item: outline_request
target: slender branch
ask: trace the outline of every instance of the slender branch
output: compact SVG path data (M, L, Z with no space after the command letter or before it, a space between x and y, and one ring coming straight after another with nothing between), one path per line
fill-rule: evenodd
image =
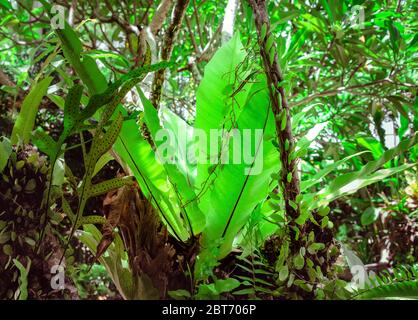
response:
M94 14L100 21L105 22L113 22L117 23L125 32L127 36L129 34L132 33L139 34L139 29L135 26L130 24L129 21L122 20L114 10L112 6L108 0L105 0L105 2L106 6L111 13L112 13L110 18L105 18L101 16L97 6L94 10Z
M124 5L121 4L123 3L128 7L130 6L125 2L127 1L123 1L120 5L121 6L119 6L122 12L122 14L124 18L125 21L130 21L129 18L127 11L127 10L124 9Z
M122 52L114 46L112 41L107 37L106 33L103 28L103 25L101 24L99 24L99 28L103 36L106 43L108 44L109 48L116 52L120 54L122 54Z
M156 35L161 28L165 20L172 5L173 0L162 0L160 4L157 9L155 14L150 25L151 32L155 35Z
M38 45L43 41L41 40L24 41L17 39L16 39L10 36L4 32L2 31L0 31L0 35L1 35L13 42L14 44L22 46L31 46ZM14 37L16 37L16 34L14 34Z
M162 60L170 60L174 44L175 39L176 39L181 26L182 22L185 12L190 0L178 0L175 6L174 11L173 18L165 34L161 57ZM165 70L160 70L155 73L155 75L152 86L151 99L152 104L157 108L160 102L161 96L162 86L165 79Z
M151 5L148 5L145 10L144 14L142 16L140 21L136 21L138 20L138 16L135 14L135 17L136 25L143 25L148 18L148 14L151 7ZM135 9L135 13L136 12L137 9ZM133 3L136 4L136 2Z
M41 13L41 17L40 15L39 17L34 14L31 9L30 9L20 0L17 1L17 2L19 6L21 6L24 10L28 12L28 14L35 20L29 21L32 23L36 22L40 22L48 24L50 21L42 19L44 15L44 12ZM18 22L21 23L22 23L22 21Z
M351 80L354 76L360 69L365 63L365 59L362 59L361 61L354 70L352 70L349 76L349 77L345 83L345 85L348 85L349 84Z
M198 46L195 38L193 32L191 25L190 19L186 16L185 15L185 19L187 27L191 40L193 46L195 51L196 55L198 55L200 54L200 50Z
M208 43L205 47L202 53L197 58L197 62L205 61L209 61L213 55L215 51L216 47L213 45L219 40L221 33L222 28L222 24L220 24L212 37Z
M198 30L200 44L202 48L204 47L203 36L200 25L200 23L198 11L197 5L195 0L193 0L194 13L196 21L197 30Z

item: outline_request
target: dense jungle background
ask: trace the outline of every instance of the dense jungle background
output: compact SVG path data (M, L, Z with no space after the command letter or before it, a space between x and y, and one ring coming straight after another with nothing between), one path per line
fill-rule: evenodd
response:
M345 0L102 0L51 1L47 0L0 0L0 299L91 299L95 300L148 299L260 299L269 300L308 299L418 299L417 227L418 211L418 101L417 97L418 33L417 3L413 0L381 1ZM209 134L218 129L215 149L200 145L197 133ZM250 162L235 161L249 156L233 148L250 138ZM192 162L189 156L203 151L206 156ZM161 160L161 149L171 154L169 162ZM161 136L161 132L170 132L170 146ZM224 155L235 154L234 161L222 161ZM261 162L261 172L255 172Z

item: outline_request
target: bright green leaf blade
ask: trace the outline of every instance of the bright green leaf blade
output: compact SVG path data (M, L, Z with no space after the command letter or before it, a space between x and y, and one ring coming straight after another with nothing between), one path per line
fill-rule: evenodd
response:
M12 152L12 146L10 140L5 137L1 137L0 140L0 173L3 171L7 164L9 157Z
M35 123L35 119L42 99L46 93L49 86L53 78L51 77L47 77L34 85L31 90L24 100L22 104L20 112L15 124L12 132L11 139L12 144L17 144L21 138L24 144L28 143Z
M231 110L232 102L235 106L236 117L238 117L239 110L238 105L242 106L246 99L250 85L246 85L235 97L237 103L232 100L229 96L233 90L233 85L236 79L235 75L235 71L238 65L244 60L245 54L243 47L240 41L239 34L235 34L232 39L218 50L205 68L204 75L196 94L196 113L195 128L201 129L205 131L207 138L210 134L210 129L216 129L221 128L224 122L226 122L226 117ZM210 165L205 163L199 163L196 181L196 186L202 186L208 175L208 169Z
M361 218L361 224L365 226L369 225L375 222L377 219L379 215L380 209L378 208L373 207L369 207L362 213Z
M321 170L316 174L308 180L304 181L301 182L301 192L302 192L311 187L317 184L322 181L323 176L324 177L346 162L352 158L368 152L369 151L364 151L349 156L343 159L326 166L326 167Z
M203 229L205 224L205 219L203 214L198 205L196 195L186 178L178 168L176 163L171 163L170 159L163 159L162 152L157 151L157 155L162 163L167 173L168 178L176 196L180 208L186 220L190 226L194 234L200 233ZM140 97L143 103L145 116L144 117L145 122L150 131L152 137L157 148L163 144L163 141L155 138L162 129L157 111L148 99L144 95L140 90ZM177 153L176 146L174 146L174 155ZM177 134L173 132L173 136Z
M257 155L253 160L255 165L251 170L251 175L247 175L250 165L242 158L240 164L224 164L213 184L204 194L208 204L207 212L207 227L204 232L205 240L210 242L223 237L225 238L221 248L220 258L225 256L230 252L234 238L243 227L254 209L259 202L265 199L269 191L269 180L272 173L279 170L278 160L279 156L271 140L264 139L265 136L274 136L275 130L274 118L270 108L268 93L266 89L267 85L263 76L258 83L253 86L249 99L245 105L241 114L237 121L239 133L243 137L243 130L250 129L251 141L246 140L247 148L251 145L251 156ZM262 130L261 140L255 133L256 128ZM234 143L230 143L230 151L234 149Z
M184 241L189 238L189 234L182 221L175 212L178 212L178 208L176 209L170 200L170 197L174 196L168 183L168 179L165 171L163 165L156 160L155 154L151 147L146 140L142 138L139 127L135 119L124 122L119 138L115 144L115 149L132 171L143 193L151 202L156 208L158 213L162 216L164 222L168 224L170 232L172 232L180 239ZM124 110L121 106L118 110Z

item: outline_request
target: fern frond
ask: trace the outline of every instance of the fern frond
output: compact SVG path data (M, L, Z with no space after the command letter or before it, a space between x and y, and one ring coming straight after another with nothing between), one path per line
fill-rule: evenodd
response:
M240 262L235 264L238 270L236 278L240 280L241 284L240 290L233 292L234 295L247 295L254 298L267 294L271 295L273 290L275 289L275 284L273 280L274 271L262 257L257 250L251 255L251 258L245 257L237 257Z
M374 299L399 298L418 299L418 265L414 265L412 266L402 266L394 268L391 274L387 271L381 273L373 278L366 288L357 290L353 293L352 299Z

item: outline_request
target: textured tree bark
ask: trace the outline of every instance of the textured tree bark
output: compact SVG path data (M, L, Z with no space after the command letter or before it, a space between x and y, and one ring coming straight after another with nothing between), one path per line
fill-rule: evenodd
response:
M161 60L170 60L175 40L177 36L181 26L185 12L190 1L188 0L178 0L175 5L173 17L171 23L165 33L164 42L161 54ZM161 99L162 90L162 86L165 79L165 70L160 70L155 73L155 75L152 86L151 98L151 102L157 109Z
M156 61L158 54L157 45L156 41L156 37L166 19L172 5L173 1L171 0L162 0L155 13L149 26L144 26L140 32L139 38L140 42L139 52L138 56L142 58L145 56L146 48L147 50L146 41L150 45L152 52L152 61ZM148 84L151 86L152 81Z
M7 75L0 70L0 85L12 86L16 86L15 85L10 79Z
M156 12L150 25L151 32L155 35L156 35L161 28L165 20L172 5L173 1L174 0L162 0L159 6L158 7Z
M158 61L158 50L156 38L158 33L161 29L173 4L173 0L162 0L158 6L150 24L142 28L139 35L139 40L140 44L138 50L138 54L136 60L136 66L139 66L139 62L143 60L145 56L147 48L147 42L150 47L152 55L152 62ZM141 87L147 97L150 97L150 94L154 77L154 73L149 73L143 81Z
M287 215L294 220L299 216L299 207L293 208L292 203L296 203L296 198L300 193L300 183L297 170L297 160L290 157L295 145L292 129L290 112L284 88L281 84L283 77L279 64L277 54L274 54L274 59L270 60L270 53L266 47L267 43L267 39L271 36L269 17L266 8L266 0L248 0L252 9L255 21L260 47L260 52L268 82L273 114L275 115L276 129L278 140L280 155L280 159L282 166L280 175L281 177L279 184L282 190ZM282 111L285 112L286 119L286 125L282 131L280 115ZM265 25L266 31L266 36L262 39L262 33L263 25ZM292 174L292 179L287 179L290 173ZM275 50L275 44L273 40L272 48Z

